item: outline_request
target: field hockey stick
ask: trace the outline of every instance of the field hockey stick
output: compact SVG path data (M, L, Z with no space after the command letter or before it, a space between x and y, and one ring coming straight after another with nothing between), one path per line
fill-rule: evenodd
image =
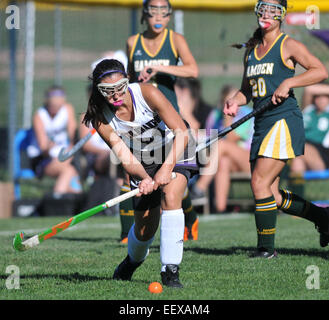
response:
M218 140L222 138L235 129L250 119L259 115L270 108L274 106L271 100L270 102L269 102L254 110L248 114L224 129L219 132L216 137L212 138L208 138L205 142L198 145L196 149L196 153L202 150L207 148L213 143Z
M94 128L90 130L88 134L87 134L81 139L68 151L63 147L60 151L58 156L58 160L61 162L63 162L70 158L94 135L96 131Z
M64 221L46 230L25 240L24 241L25 236L24 232L20 232L16 234L13 240L13 246L15 250L20 251L24 251L31 248L36 246L63 231L81 222L102 211L135 196L139 193L139 187L133 190L103 203L92 208L82 212ZM176 178L176 174L172 171L172 179Z
M206 149L215 142L222 138L235 129L250 119L262 113L270 108L274 106L271 101L254 110L229 126L218 132L217 136L213 137L214 138L209 138L204 142L201 143L196 146L195 153L191 158L181 160L178 162L184 162L193 160L198 157L198 153L201 151Z

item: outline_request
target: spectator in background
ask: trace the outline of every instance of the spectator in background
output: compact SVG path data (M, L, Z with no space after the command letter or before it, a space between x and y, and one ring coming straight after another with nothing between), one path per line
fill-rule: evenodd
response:
M314 105L314 98L317 96L329 96L329 84L321 83L319 84L317 84L310 86L305 87L303 91L302 104L302 109L305 109L307 106Z
M206 121L213 108L204 101L202 97L202 89L201 84L199 80L195 78L177 78L175 85L175 91L180 112L184 120L188 122L191 128L195 130L202 129L206 129Z
M214 179L215 188L216 210L219 212L225 212L227 208L227 199L229 194L230 184L230 174L233 172L241 172L250 173L249 158L249 153L253 131L253 120L251 119L240 126L218 142L210 156L209 165L192 188L191 193L193 198L203 197L213 179ZM232 124L232 119L228 117L223 117L222 109L224 105L224 101L233 96L238 91L233 86L227 85L222 88L219 99L218 108L212 111L207 120L207 131L213 129L220 130ZM233 120L233 123L252 111L249 106L239 107L238 113ZM218 165L217 171L213 168Z
M90 173L91 170L93 172L90 174L95 176L95 178L102 176L109 176L110 156L110 150L106 144L101 138L97 132L95 132L82 148L85 154L87 162L87 177ZM79 133L80 139L87 135L90 131L92 127L88 128L84 124L80 123L79 129ZM81 115L81 121L82 121L84 114Z
M304 181L303 176L305 171L310 170L315 171L329 169L329 85L323 84L317 84L304 89L303 100L303 113L306 143L304 155L292 160L290 168L290 188L295 192L302 196L304 192Z
M57 197L67 193L80 193L82 190L78 173L72 163L72 158L61 163L57 158L60 151L63 147L67 148L73 145L74 138L77 127L73 106L66 101L66 95L62 87L56 86L52 86L45 92L45 104L37 110L33 118L33 127L36 139L35 143L28 148L28 155L31 159L32 168L38 178L44 177L44 175L56 178L56 180L53 191Z

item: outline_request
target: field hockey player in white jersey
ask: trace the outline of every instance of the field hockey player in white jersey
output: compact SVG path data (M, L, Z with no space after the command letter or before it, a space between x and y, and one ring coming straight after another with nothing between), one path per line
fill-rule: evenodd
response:
M117 280L131 280L133 273L142 263L146 259L160 221L160 208L162 208L160 234L160 240L161 278L164 285L172 287L182 287L179 278L179 268L183 255L184 217L182 206L182 200L187 183L190 177L198 171L195 164L185 163L177 164L178 160L184 158L184 152L189 151L190 145L193 141L184 122L172 105L162 93L151 84L134 83L130 84L123 65L117 60L111 59L100 62L96 67L92 76L93 87L86 114L83 121L87 126L91 123L122 163L124 168L130 177L130 184L132 188L139 188L140 194L134 199L135 221L128 234L128 255L115 270L113 278ZM172 172L177 176L172 180Z

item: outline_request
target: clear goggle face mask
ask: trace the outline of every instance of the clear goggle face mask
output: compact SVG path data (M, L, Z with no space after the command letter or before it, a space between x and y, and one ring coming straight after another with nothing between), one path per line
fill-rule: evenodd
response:
M254 10L257 17L259 18L263 18L267 15L268 18L281 21L283 20L286 14L286 8L279 4L269 3L261 1L256 4L256 5Z
M116 94L122 95L123 94L127 91L128 86L128 82L129 82L127 78L122 78L124 79L121 79L115 83L99 83L97 86L100 93L106 98L111 98Z
M147 14L151 17L155 17L153 16L159 15L163 17L164 18L170 15L172 11L170 7L168 5L162 6L157 6L149 5L147 8Z

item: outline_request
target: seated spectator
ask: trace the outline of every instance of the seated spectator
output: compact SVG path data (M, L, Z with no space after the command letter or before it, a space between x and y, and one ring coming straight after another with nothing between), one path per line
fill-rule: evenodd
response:
M87 163L87 176L95 176L95 178L102 176L109 176L110 156L110 149L104 141L96 131L89 140L85 144L82 149L86 157ZM79 131L79 135L81 139L90 132L91 128L86 127L85 125L80 122ZM81 121L83 119L84 113L81 117Z
M253 120L251 119L240 126L215 144L210 155L209 165L205 169L200 177L191 190L192 198L196 198L203 197L213 179L215 187L215 204L217 212L225 212L227 209L227 199L229 194L230 184L230 174L233 172L241 172L250 173L249 157L249 153L253 130ZM234 95L237 89L229 85L222 88L218 105L218 108L213 110L209 116L207 122L207 132L211 129L220 130L241 118L253 110L247 106L240 107L237 115L233 120L229 117L223 117L222 110L225 100Z
M323 96L325 97L329 95L329 85L324 83L319 83L321 84L317 84L305 87L303 91L302 104L302 109L304 110L307 106L314 105L314 98L317 96Z
M30 146L27 150L28 155L31 159L31 165L37 177L42 178L44 175L56 178L56 180L53 191L56 196L60 196L67 193L78 193L82 192L79 175L72 163L72 159L69 159L64 162L60 162L57 158L60 151L63 147L67 148L72 147L75 134L77 127L73 106L66 101L66 95L62 87L56 86L52 86L46 92L44 105L37 110L33 118L33 127L36 139L35 144Z
M302 195L304 190L303 185L303 175L306 170L313 170L313 171L329 169L329 85L322 84L318 84L305 88L303 98L303 112L305 132L305 137L306 141L304 155L300 157L293 159L290 166L291 174L290 188Z
M201 88L201 84L199 80L194 78L177 78L175 85L175 91L177 98L177 102L183 119L187 121L190 126L192 130L205 129L207 117L213 109L213 108L204 101L202 97Z

